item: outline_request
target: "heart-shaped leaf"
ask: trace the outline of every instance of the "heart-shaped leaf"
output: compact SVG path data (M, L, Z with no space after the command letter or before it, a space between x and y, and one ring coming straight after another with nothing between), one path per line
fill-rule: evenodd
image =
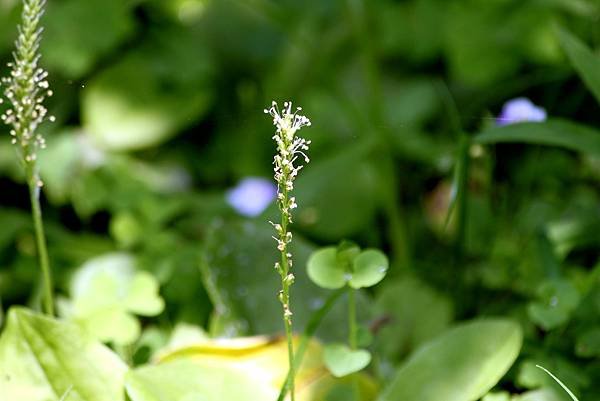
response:
M35 313L24 308L12 308L9 312L6 327L0 339L0 400L5 401L19 400L38 401L58 400L68 391L67 401L123 401L123 382L127 367L112 351L94 340L77 325L52 319Z
M397 371L396 376L378 400L383 401L470 401L477 400L488 392L508 370L518 355L522 342L522 332L519 325L509 320L499 319L485 319L466 323L452 329L441 336L425 344L415 352L411 358Z
M351 287L356 289L373 286L382 280L386 275L389 265L387 257L381 252L372 248L361 252L358 247L350 243L343 242L337 248L333 247L328 247L317 250L310 257L307 263L307 270L309 278L320 287L330 289L337 289L342 287L347 284Z
M368 366L371 360L371 355L369 351L361 349L353 350L343 344L333 344L325 346L323 355L325 364L331 373L336 377L342 377L359 371Z
M366 287L370 287L380 282L386 275L389 265L387 257L380 251L373 249L369 249L360 253L354 260L353 265L353 269L349 284L351 287L356 289Z
M346 283L346 273L343 267L338 263L337 250L335 247L327 247L318 250L311 254L307 263L307 270L309 278L320 287L330 289L337 289L343 287Z
M117 253L100 256L93 259L84 264L75 275L72 284L71 292L73 299L68 317L82 325L99 340L106 341L112 341L118 344L130 344L140 335L140 324L133 315L152 316L159 314L164 309L164 302L158 293L158 282L150 273L141 271L136 273L134 260L130 255Z

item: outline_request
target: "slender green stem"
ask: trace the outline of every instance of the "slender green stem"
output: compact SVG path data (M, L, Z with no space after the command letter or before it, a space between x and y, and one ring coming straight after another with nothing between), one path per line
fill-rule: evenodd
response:
M331 309L343 293L345 289L340 289L331 293L331 294L320 309L313 313L304 331L294 356L294 368L296 372L299 369L310 340L313 336L325 316ZM289 378L292 372L288 372L286 379L280 391L277 401L283 401L288 392Z
M287 380L291 396L291 401L295 401L295 375L294 358L293 335L290 306L290 281L288 280L289 268L289 262L286 249L281 252L281 269L280 271L282 283L282 302L284 314L284 321L288 352L288 356L289 372ZM283 232L287 232L287 224L288 220L286 216L282 214L281 225L283 229ZM284 191L284 195L287 200L287 191Z
M43 309L46 314L52 316L54 315L53 286L47 249L41 209L39 199L39 194L40 188L38 183L37 176L31 169L28 169L28 182L31 206L39 262L42 273L43 285Z
M349 334L349 344L351 349L355 351L358 347L357 329L356 304L356 291L354 288L348 287L348 312ZM353 396L354 400L360 400L360 388L357 377L354 373L352 376L352 380Z
M356 308L356 290L348 286L348 308L349 338L349 344L352 350L357 349L357 331Z

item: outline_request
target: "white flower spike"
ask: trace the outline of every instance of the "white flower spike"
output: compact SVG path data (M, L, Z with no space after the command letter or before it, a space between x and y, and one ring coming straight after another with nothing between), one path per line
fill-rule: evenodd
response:
M292 233L288 231L288 226L292 221L292 210L297 207L296 199L289 194L294 188L293 183L303 165L295 165L300 157L308 164L309 159L306 153L311 142L296 135L301 128L311 125L310 119L298 113L302 110L299 106L292 114L292 102L285 102L282 111L279 110L277 103L273 102L270 108L263 111L270 115L276 128L276 133L273 137L278 149L273 161L274 167L274 178L277 184L277 204L281 214L281 223L271 223L275 229L277 236L273 236L281 255L281 260L274 265L281 278L282 288L278 293L278 297L283 309L283 316L288 346L289 365L290 371L288 378L288 386L292 401L295 399L294 384L294 352L292 338L292 313L290 305L290 288L294 281L294 275L289 271L292 267L292 256L287 247L292 242Z

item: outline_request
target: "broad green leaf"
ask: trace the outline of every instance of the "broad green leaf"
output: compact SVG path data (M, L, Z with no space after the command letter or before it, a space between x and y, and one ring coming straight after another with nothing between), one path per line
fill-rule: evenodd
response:
M145 44L123 57L116 63L95 76L93 80L86 85L82 95L82 118L85 128L98 144L108 149L121 150L138 149L156 145L172 136L201 117L207 111L212 95L209 85L212 72L212 65L207 52L188 31L172 30L163 31Z
M356 289L366 287L370 287L380 282L386 275L389 265L386 255L380 251L373 249L369 249L362 252L354 259L353 268L349 282L351 287Z
M568 56L571 63L588 88L594 95L599 103L600 101L600 56L594 53L580 40L565 29L559 29L558 34L561 43Z
M454 318L453 305L450 299L416 278L407 277L390 281L384 281L376 295L376 308L378 315L391 317L391 321L382 327L376 338L377 347L380 355L394 362L403 358L408 352L412 351L425 342L431 340L445 330Z
M9 312L6 326L0 340L0 401L26 400L31 401L57 401L71 387L67 400L72 401L124 401L123 380L128 367L112 351L93 339L75 324L60 321L39 315L24 308L12 308Z
M371 360L371 355L368 350L359 349L353 350L344 344L330 344L325 346L323 354L324 363L332 374L336 377L342 377L359 371L368 366Z
M155 366L148 366L137 369L127 374L126 385L127 392L132 401L235 401L247 399L250 395L255 400L265 400L275 399L276 395L274 389L259 384L255 375L232 366L215 366L209 362L198 360L183 359Z
M512 321L500 319L481 319L462 324L426 344L416 351L408 361L398 369L395 377L378 400L383 401L474 401L486 394L501 378L511 366L518 355L522 342L522 334L520 326Z
M88 261L78 270L74 276L71 288L72 305L68 314L69 318L79 323L97 338L103 341L113 341L119 344L130 344L140 335L140 324L133 315L153 316L159 314L164 309L164 302L158 293L158 282L150 273L142 271L136 272L134 260L129 254L107 254Z
M342 288L346 283L346 273L343 267L338 264L337 255L337 249L334 247L325 247L327 248L320 249L312 253L307 262L307 272L309 277L314 283L323 288L332 289Z
M521 123L502 126L494 126L478 134L473 140L477 143L484 144L507 143L524 143L553 146L556 146L594 156L600 156L600 132L592 128L565 120L557 119L551 119L542 123Z

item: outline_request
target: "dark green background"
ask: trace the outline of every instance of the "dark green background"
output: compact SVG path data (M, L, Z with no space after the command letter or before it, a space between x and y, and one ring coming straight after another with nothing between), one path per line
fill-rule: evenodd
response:
M167 306L162 316L143 322L166 330L180 320L241 334L281 332L280 313L275 296L278 283L271 264L277 259L267 220L277 218L273 206L257 219L243 219L226 205L224 192L246 176L272 177L272 122L261 112L272 101L293 100L313 122L302 134L312 140L311 161L295 185L299 205L294 226L297 236L295 322L299 328L325 295L306 279L303 265L310 250L349 238L364 247L381 247L390 257L392 266L386 280L364 296L362 321L395 316L376 336L374 347L381 357L375 370L382 378L418 344L443 330L451 321L483 316L510 316L522 322L527 337L520 359L500 386L515 393L550 383L531 366L542 362L586 401L600 398L600 289L599 285L600 167L599 153L516 143L480 146L468 143L468 139L491 127L505 100L525 95L552 115L592 126L600 126L599 104L571 67L557 35L562 26L593 48L600 43L600 5L592 0L316 0L294 1L242 0L48 0L41 62L49 71L54 94L47 106L58 121L45 126L48 148L40 156L45 185L43 203L51 259L59 293L67 295L70 274L88 258L120 249L135 254L140 267L157 275ZM0 294L4 309L13 304L39 304L39 281L26 192L6 127L0 137ZM14 1L0 0L0 60L9 61L19 10ZM206 294L207 279L211 279L229 312L218 325L210 316L215 298ZM335 312L323 337L339 338L346 332ZM452 220L445 222L453 192L457 194ZM199 268L206 261L211 278Z

